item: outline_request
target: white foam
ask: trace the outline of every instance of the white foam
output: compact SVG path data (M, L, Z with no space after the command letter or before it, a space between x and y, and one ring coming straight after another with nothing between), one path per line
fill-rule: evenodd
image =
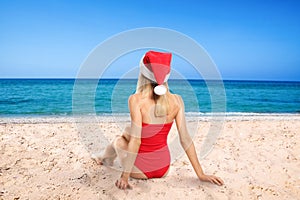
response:
M80 115L64 116L60 115L52 116L20 116L0 117L0 124L20 124L24 123L28 124L47 123L98 123L105 122L103 123L123 122L125 123L130 122L130 115L127 113L112 113L114 114L90 115ZM186 112L186 120L191 122L196 121L212 121L216 120L220 121L227 120L225 121L240 120L245 121L254 120L300 120L300 114L284 113L242 113L238 112L218 113L208 113Z

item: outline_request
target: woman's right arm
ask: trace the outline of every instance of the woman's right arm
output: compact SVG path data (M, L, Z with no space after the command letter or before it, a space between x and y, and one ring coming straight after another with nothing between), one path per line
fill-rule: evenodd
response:
M128 102L130 113L131 118L131 122L130 135L128 145L128 150L126 159L124 159L123 167L123 171L119 180L117 180L116 185L118 188L122 189L131 188L131 187L128 182L129 177L132 169L140 146L141 140L141 134L142 118L140 110L139 102L135 95L131 95L133 96L130 96Z
M177 96L179 105L179 110L175 118L178 131L179 132L180 142L187 155L189 159L198 178L202 181L210 182L219 185L223 185L223 180L218 177L212 175L208 175L204 174L203 170L199 162L195 148L194 144L189 134L187 129L185 115L184 108L184 104L182 98L179 96Z

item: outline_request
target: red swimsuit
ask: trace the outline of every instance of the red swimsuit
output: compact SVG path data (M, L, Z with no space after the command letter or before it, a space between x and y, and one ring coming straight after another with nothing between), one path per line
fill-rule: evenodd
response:
M150 124L142 123L142 133L141 144L136 158L135 165L137 167L149 178L160 178L168 171L170 164L170 154L169 149L167 145L167 137L170 130L173 122L165 124Z

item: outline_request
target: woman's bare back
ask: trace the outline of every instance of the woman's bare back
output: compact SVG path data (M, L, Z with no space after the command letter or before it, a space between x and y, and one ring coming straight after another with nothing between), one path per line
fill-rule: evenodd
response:
M180 108L179 99L178 95L168 93L167 96L169 106L168 109L168 113L166 116L162 117L156 117L154 113L155 107L156 106L160 106L155 104L155 101L150 97L152 96L146 97L142 97L142 95L140 94L136 94L138 99L140 110L141 110L142 120L143 123L152 124L163 124L172 122L175 118L177 113Z
M173 94L170 93L166 94L168 99L169 109L167 116L163 117L156 117L154 113L155 107L155 102L151 97L151 96L147 97L143 97L141 94L137 93L138 94L133 94L134 98L137 99L137 105L140 109L143 123L152 124L164 124L172 122L175 118L177 114L181 107L180 100L180 96ZM128 141L130 140L130 127L127 127L125 131L122 136Z

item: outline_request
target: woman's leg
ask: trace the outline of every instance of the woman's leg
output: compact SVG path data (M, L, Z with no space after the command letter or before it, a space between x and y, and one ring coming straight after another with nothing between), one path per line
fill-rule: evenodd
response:
M123 164L126 158L128 151L128 142L127 137L123 136L119 136L114 140L113 145L114 148L116 152L118 157L120 160L122 166L125 164ZM130 175L132 178L141 179L147 179L147 176L140 170L135 166L133 166L132 171Z
M107 165L112 166L114 161L116 157L118 157L121 163L122 166L123 164L125 159L128 151L128 138L129 140L128 133L127 135L126 133L121 136L117 136L113 141L112 143L107 146L105 150L103 155L95 154L93 154L91 158L95 160L97 164L102 165ZM129 175L133 178L140 179L147 179L146 175L140 170L135 166L133 166L132 173Z
M93 154L91 155L92 159L94 159L95 160L97 164L101 165L105 165L112 166L114 161L117 156L116 151L114 149L112 144L109 144L104 151L104 153L102 154Z
M128 142L129 136L127 132L131 129L128 127L126 127L125 131L123 135L124 136L118 136L114 139L112 143L107 146L104 151L104 153L102 153L92 154L91 157L97 164L101 165L105 165L112 166L114 161L117 156L116 147L115 149L115 144L119 137L124 137Z

